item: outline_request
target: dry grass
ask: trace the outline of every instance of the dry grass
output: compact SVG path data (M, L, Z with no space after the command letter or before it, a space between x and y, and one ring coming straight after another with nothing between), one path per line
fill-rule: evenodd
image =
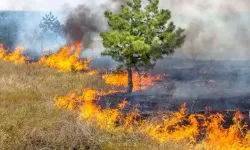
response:
M184 143L173 143L161 145L149 138L141 135L131 134L108 133L97 129L94 125L88 125L78 119L74 113L57 109L54 105L53 98L56 94L65 95L71 90L87 88L87 87L95 89L109 89L109 88L100 77L84 75L79 73L61 73L53 69L46 68L35 64L28 64L16 65L11 63L0 61L0 119L0 149L73 149L102 149L106 150L119 149L123 150L132 149L154 149L186 149Z

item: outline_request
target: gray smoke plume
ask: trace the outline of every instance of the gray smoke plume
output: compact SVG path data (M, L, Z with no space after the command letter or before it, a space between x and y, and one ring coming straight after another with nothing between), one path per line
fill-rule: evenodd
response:
M84 45L84 48L88 48L89 44L91 44L93 37L97 35L98 33L103 31L107 29L107 27L104 15L104 11L107 10L115 11L119 10L120 5L126 0L111 0L109 1L104 2L106 3L98 4L97 4L93 6L82 5L84 4L79 5L74 9L70 11L69 15L67 17L65 25L65 32L69 41L72 42L77 42L82 41Z
M181 51L185 56L194 59L246 59L250 58L249 52L250 46L250 31L249 27L250 21L249 10L250 1L243 0L239 0L236 2L232 0L209 0L211 1L196 0L192 1L188 0L160 0L160 7L170 9L172 12L172 20L179 26L183 27L186 31L187 39ZM127 1L125 0L107 0L100 3L96 2L95 6L80 5L71 11L70 12L66 20L66 32L68 36L68 40L74 42L79 41L83 41L86 49L93 39L93 36L97 35L98 33L107 29L107 25L103 13L106 10L119 11L120 5Z
M70 41L75 42L84 41L84 45L87 46L90 42L94 33L96 33L102 30L102 23L100 19L98 19L100 14L92 12L91 8L88 7L84 5L80 5L76 8L68 15L65 26L65 31L67 36Z
M190 59L183 59L183 57L167 57L167 59L161 60L159 61L154 69L155 72L160 73L168 73L170 79L165 83L174 82L175 86L173 94L173 101L180 101L180 104L186 102L192 107L196 105L195 110L203 109L207 106L212 106L212 109L227 110L239 108L242 109L249 100L250 94L249 90L250 82L249 78L250 74L249 64L250 54L250 30L249 26L250 22L250 8L249 10L250 1L244 0L211 0L207 1L201 0L166 0L162 0L160 7L169 9L172 13L172 19L177 25L185 29L186 37L186 41L178 54L183 55L196 61L190 61Z
M249 53L250 47L250 31L249 27L250 21L249 11L250 1L244 0L240 0L236 1L232 0L209 0L211 1L196 0L192 1L188 0L168 0L164 1L161 1L161 7L171 9L173 16L173 20L186 29L186 34L187 36L186 41L182 49L185 55L191 58L216 59L249 59L250 57Z

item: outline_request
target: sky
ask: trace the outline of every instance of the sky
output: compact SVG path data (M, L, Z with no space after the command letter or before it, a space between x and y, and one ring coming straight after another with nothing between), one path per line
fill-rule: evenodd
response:
M104 0L95 1L89 0L1 0L0 10L24 10L43 11L55 11L60 10L63 6L68 5L69 5L72 7L76 6L79 4L91 4L104 1Z
M207 1L203 0L161 0L161 4L165 7L169 7L178 8L178 11L182 12L185 11L193 12L194 11L193 6L197 6L205 11L225 12L229 11L227 6L234 6L235 10L241 12L250 12L250 1L248 0L211 0ZM27 10L46 11L59 10L66 4L68 4L73 7L78 5L79 4L86 4L103 3L108 0L1 0L0 10ZM118 1L116 0L111 0L114 1Z

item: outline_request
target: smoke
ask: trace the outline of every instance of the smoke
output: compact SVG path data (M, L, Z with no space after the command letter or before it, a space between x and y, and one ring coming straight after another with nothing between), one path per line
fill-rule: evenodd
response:
M160 7L171 9L173 15L172 19L180 26L186 29L186 34L187 36L186 41L181 51L190 58L215 59L249 59L250 55L249 51L250 47L250 31L249 27L250 21L250 8L249 10L250 1L246 0L237 0L239 1L231 0L212 0L208 1L200 0L160 0ZM65 30L67 34L67 40L71 42L79 41L83 41L86 47L88 47L99 32L106 30L108 28L103 14L105 10L119 11L120 5L127 1L125 0L95 0L91 1L71 0L57 0L53 1L45 0L38 0L34 2L30 0L23 1L13 0L3 0L1 3L0 9L5 10L22 10L45 11L49 11L60 10L60 15L64 17L61 21L65 23ZM30 24L34 23L30 20Z
M106 1L103 3L94 4L90 5L82 4L79 5L75 8L71 10L70 11L68 16L67 17L65 25L65 32L67 36L67 39L71 42L77 42L82 41L84 44L84 48L88 48L88 47L91 43L92 42L94 37L100 32L105 31L107 28L106 19L105 21L104 12L105 10L118 11L120 6L125 0L109 0L111 1Z
M62 5L63 5L66 3L70 3L71 5L75 7L76 6L79 4L84 3L89 3L88 1L86 2L85 0L85 2L81 0L52 0L54 1L48 0L11 0L1 0L0 10L7 10L24 11L56 11L60 9Z
M187 37L184 45L181 50L181 53L190 58L195 59L249 59L250 57L249 53L250 45L250 30L248 26L250 23L249 9L250 1L244 0L239 0L236 2L232 0L225 1L223 0L213 0L209 1L197 0L192 1L186 0L169 0L163 1L160 1L160 7L166 8L172 10L172 18L175 23L185 29ZM108 28L103 14L104 10L119 11L120 5L127 1L125 0L107 0L99 2L94 1L92 5L81 4L71 10L66 20L66 31L68 40L72 42L83 41L86 49L89 46L98 33L104 31Z
M98 0L91 1L71 0L56 0L52 2L47 0L38 0L35 2L29 1L8 0L3 0L0 10L9 10L7 18L15 21L21 26L18 26L18 32L15 33L16 40L11 40L11 47L20 46L25 46L25 54L29 55L36 58L40 57L43 53L43 49L48 51L53 52L57 51L60 47L68 43L73 42L77 42L82 41L84 44L84 48L88 48L93 41L96 42L95 40L98 36L99 32L105 31L108 27L104 15L104 11L107 10L115 11L119 11L120 5L126 0ZM62 36L57 38L50 36L46 38L46 44L44 41L42 47L41 37L40 39L41 30L39 27L40 22L41 22L44 15L49 13L49 11L53 13L64 27L66 35L65 37ZM97 45L102 48L101 40L98 41ZM4 20L1 24L8 24ZM1 32L0 35L1 38Z
M249 10L250 1L246 0L239 0L236 2L233 0L212 0L208 1L198 0L160 0L160 7L170 9L172 13L172 18L175 23L185 29L187 37L184 45L181 50L181 53L190 58L195 59L249 59L250 55L249 51L250 47L250 31L249 27L250 21ZM15 0L8 1L4 0L3 1L0 9L19 10L47 10L51 11L60 9L59 13L61 17L61 22L65 24L65 29L67 41L70 42L82 41L87 49L97 36L99 32L105 31L108 27L103 13L106 10L119 11L120 5L127 1L125 0L96 0L89 2L77 0L69 1L70 0L53 1L53 3L47 0L43 1L39 0L34 3L26 2L22 2ZM34 21L30 21L30 24L34 24ZM32 9L28 6L32 5ZM32 17L30 20L34 20Z
M233 0L212 0L208 1L198 0L191 1L187 0L169 0L165 1L161 1L161 7L167 8L171 10L173 15L173 20L183 27L186 31L187 38L182 50L183 53L190 58L213 59L249 59L250 57L249 53L250 47L250 31L249 26L250 20L249 11L250 1L244 0L238 0L237 2Z
M208 1L200 0L166 0L162 0L160 5L162 8L169 9L172 13L172 19L176 25L185 29L186 40L182 48L175 53L198 61L191 61L187 60L182 57L167 57L167 59L159 60L153 71L157 73L165 73L169 74L169 81L174 82L175 86L173 97L174 101L193 103L198 100L197 108L205 108L202 106L212 106L213 109L229 109L242 108L242 101L249 101L249 75L250 77L249 61L244 61L250 59L250 30L249 26L250 22L250 1L246 0L212 0ZM243 98L241 97L247 94L247 98ZM214 83L209 81L215 81Z
M91 40L94 33L96 33L102 30L102 26L101 25L102 23L100 19L98 19L99 14L96 12L90 12L92 11L91 8L88 7L84 5L79 5L68 15L65 26L65 31L67 35L69 40L75 42L84 41L85 46L90 43Z

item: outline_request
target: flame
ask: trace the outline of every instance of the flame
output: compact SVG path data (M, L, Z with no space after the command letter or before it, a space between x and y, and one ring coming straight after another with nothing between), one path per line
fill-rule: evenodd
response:
M26 62L29 58L24 56L23 55L24 47L16 47L15 51L11 53L8 54L7 51L9 50L4 49L3 45L1 43L0 45L0 58L6 61L11 61L17 64L21 64Z
M186 142L187 146L187 149L250 149L250 134L246 124L242 124L244 117L240 112L236 113L233 119L234 124L227 128L223 127L222 125L225 121L223 115L219 113L215 114L193 114L190 115L186 114L186 105L184 104L178 112L174 112L160 116L157 116L151 119L140 119L143 118L139 113L137 107L132 111L123 115L122 110L129 104L125 99L113 109L110 108L102 109L96 104L96 101L100 100L100 97L122 91L111 90L107 92L88 89L83 90L77 90L68 94L68 95L60 97L55 97L56 105L60 108L65 108L69 110L76 110L78 113L81 119L88 123L97 125L100 129L120 133L122 132L127 133L134 133L134 132L151 137L160 143L165 143L171 141ZM134 91L142 89L144 90L149 88L154 85L156 80L162 80L162 75L154 76L149 73L147 77L143 75L141 79L139 77L136 73L133 76ZM127 87L128 80L127 77L127 73L120 73L118 74L107 74L102 76L106 83L120 87ZM208 80L209 83L216 83L216 80ZM97 73L93 70L93 74Z
M60 51L54 54L48 56L44 55L38 62L41 66L42 65L49 67L56 68L60 71L64 72L77 71L86 70L88 69L88 65L92 58L88 58L85 60L81 60L80 61L79 56L81 52L81 43L76 43L74 44L70 44L65 46L60 49Z
M133 73L133 82L134 88L133 86L133 91L144 90L145 90L153 86L156 83L153 81L162 80L162 76L161 75L153 76L150 74L142 73L141 78L137 73ZM106 74L101 77L105 80L106 84L114 85L116 86L123 87L127 87L128 85L128 75L125 71L125 73L107 74Z
M187 140L190 142L195 142L196 138L196 135L197 137L199 133L198 124L199 124L195 117L191 115L191 116L187 118L187 114L186 116L185 111L186 106L184 105L183 105L179 112L177 112L173 113L170 117L166 116L165 115L161 121L162 122L156 122L148 124L147 126L142 129L143 133L144 133L158 140L162 143L169 140L176 140L178 141ZM190 122L188 123L190 124L184 125L183 121Z
M100 129L115 132L117 131L127 133L139 133L150 137L160 143L165 143L171 141L183 141L187 143L187 149L221 149L225 150L238 149L250 149L250 132L246 123L244 123L244 116L241 112L237 111L232 119L234 123L228 128L223 127L222 124L226 121L221 113L213 114L194 114L190 115L186 114L186 105L183 105L179 111L166 114L149 119L140 119L144 117L139 114L137 106L129 113L125 114L121 111L130 103L125 99L115 108L110 108L102 109L95 103L103 96L118 92L120 90L101 91L93 90L88 88L83 90L76 90L71 92L65 96L56 96L54 100L58 108L65 109L72 111L76 111L81 119L88 123L97 125ZM62 72L86 70L91 59L79 60L81 43L75 43L77 44L64 46L58 53L47 56L43 56L38 63L45 66L56 68ZM133 77L134 91L143 90L147 89L156 84L155 81L163 79L161 75L153 76L149 74L146 76L143 72L141 79L137 73L133 73ZM22 47L17 47L14 52L10 53L0 44L0 58L6 61L12 61L17 64L26 62L29 58L22 55L24 48ZM106 83L117 86L127 87L128 82L127 73L122 73L118 74L107 74L102 76ZM93 70L87 73L90 75L98 74L97 70ZM216 80L208 80L204 82L216 84Z
M172 141L183 141L187 143L187 147L194 149L250 149L250 135L246 124L241 124L244 117L240 112L237 112L233 118L234 124L228 128L224 128L221 124L225 121L222 114L219 113L215 114L195 114L189 115L185 113L186 109L185 103L181 108L180 111L156 117L152 119L140 119L141 117L136 107L132 112L125 115L120 111L129 103L125 100L114 109L106 108L108 109L102 109L95 103L100 97L114 92L112 91L105 92L103 91L98 91L90 89L86 89L82 91L80 89L65 96L61 97L55 97L56 105L60 108L66 108L69 110L77 110L79 113L79 117L87 123L96 124L100 129L114 132L117 131L127 133L137 132L138 133L149 136L161 143Z
M87 74L93 76L91 75L96 75L100 73L96 70L91 70L87 72Z
M83 119L84 120L90 120L95 122L100 128L104 128L115 129L115 127L116 121L120 120L121 117L119 111L120 108L121 110L127 103L125 100L120 104L118 109L109 109L101 110L94 102L97 98L98 97L106 95L107 95L114 92L113 91L105 92L103 91L99 92L95 90L90 89L86 89L81 92L80 90L73 92L72 92L67 95L63 97L55 97L56 103L56 105L60 108L65 108L69 110L77 109L79 112L79 117ZM130 118L124 119L127 123L128 121L125 120L129 119Z
M218 149L250 149L250 145L249 139L250 141L250 135L246 124L241 125L243 117L241 113L238 111L233 118L233 120L234 124L232 125L227 129L223 128L221 124L225 121L223 118L222 114L220 114L212 115L208 117L209 123L207 123L207 132L206 139L198 146L202 147L201 146L205 148L206 149L212 149L215 147Z

